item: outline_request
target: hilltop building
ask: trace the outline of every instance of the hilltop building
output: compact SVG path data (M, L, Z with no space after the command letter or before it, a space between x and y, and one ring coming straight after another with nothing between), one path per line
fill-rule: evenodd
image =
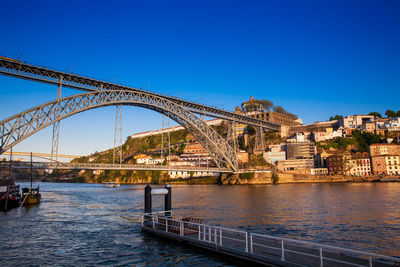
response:
M252 95L249 100L241 104L241 107L235 107L235 113L241 114L247 116L274 123L281 125L281 136L287 136L288 128L290 126L297 125L301 125L302 121L301 119L297 118L284 114L273 111L269 109L267 110L259 101L255 100ZM239 135L243 134L246 127L246 125L242 124L236 124L235 128L236 130L236 134Z

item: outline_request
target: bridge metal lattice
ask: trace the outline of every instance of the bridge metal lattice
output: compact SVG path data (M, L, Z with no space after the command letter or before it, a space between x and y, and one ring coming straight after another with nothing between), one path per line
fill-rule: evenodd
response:
M54 85L59 85L62 81L62 86L74 89L87 91L108 90L127 90L137 92L142 92L150 94L156 97L162 97L180 105L190 111L194 113L216 118L220 118L226 120L251 125L258 128L261 127L264 129L278 131L280 130L280 125L259 119L253 118L205 105L181 99L152 92L147 92L139 89L117 84L80 76L75 74L62 72L42 67L31 65L18 61L0 57L0 74L18 78L31 80Z
M180 166L156 165L125 164L115 164L93 163L77 163L55 162L31 162L20 162L12 162L11 168L16 169L30 169L32 165L32 169L56 169L79 170L152 170L167 171L188 172L193 171L197 172L220 173L228 173L232 170L225 168L216 168L214 167L210 168L206 167ZM0 161L0 168L10 168L9 162L4 161Z
M81 112L100 107L114 105L132 105L147 108L166 115L177 122L184 127L199 141L214 160L218 168L228 168L237 172L237 166L236 152L214 129L209 126L192 112L181 105L168 99L154 95L152 93L122 90L108 90L106 91L98 91L80 94L67 97L54 101L49 102L25 111L6 119L0 122L0 154L35 133L58 121Z

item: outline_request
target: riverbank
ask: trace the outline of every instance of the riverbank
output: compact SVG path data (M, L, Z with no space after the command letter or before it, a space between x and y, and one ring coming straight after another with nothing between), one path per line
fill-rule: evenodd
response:
M143 184L169 184L192 185L221 184L226 185L251 185L274 184L284 184L307 183L350 183L379 182L400 182L400 177L396 176L379 177L375 176L358 177L338 175L334 176L326 175L313 175L300 173L276 172L273 173L269 172L260 172L252 173L233 174L224 174L219 177L212 176L210 177L185 178L169 179L162 180L157 182L150 179L146 180L140 180L134 183L128 182L124 182L118 179L115 180L116 183L131 185L136 184L138 185ZM94 184L99 183L90 180L86 181L81 177L76 178L64 179L57 180L53 179L51 181L43 180L41 182L72 183L92 183Z
M333 176L327 175L320 175L300 174L296 173L274 172L275 173L267 172L262 172L260 173L245 173L248 175L238 174L226 175L222 175L221 182L223 184L281 184L304 183L335 183L354 182L358 183L367 182L400 182L400 177L396 176L380 177L374 176L358 177L338 175Z

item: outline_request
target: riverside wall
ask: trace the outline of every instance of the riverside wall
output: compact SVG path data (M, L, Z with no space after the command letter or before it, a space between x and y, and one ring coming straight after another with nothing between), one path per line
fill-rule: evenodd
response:
M374 176L362 177L356 177L339 175L335 176L325 175L298 174L294 173L276 172L274 173L270 172L263 172L259 173L254 173L254 177L246 178L240 177L240 174L226 175L221 176L221 183L224 184L277 184L300 183L333 183L356 182L400 182L400 177L386 177L382 178Z

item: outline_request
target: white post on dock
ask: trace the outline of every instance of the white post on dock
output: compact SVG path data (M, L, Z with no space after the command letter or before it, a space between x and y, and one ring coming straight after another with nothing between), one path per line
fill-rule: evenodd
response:
M183 230L183 224L181 220L180 223L180 236L183 236L184 231Z
M372 267L373 266L372 262L372 258L373 257L369 256L369 267Z
M166 232L168 232L168 218L166 216Z
M217 246L217 230L215 226L214 229L214 242Z
M201 225L198 225L198 240L201 240Z
M204 226L204 232L203 241L206 241L206 226Z
M211 227L207 228L209 229L209 243L211 243Z
M248 250L248 233L247 231L245 236L246 240L246 246L245 251L247 254Z
M250 235L250 253L253 253L253 237L251 232Z
M322 247L320 247L320 267L323 267L323 258L322 251Z
M222 246L222 229L220 229L220 244L218 245Z
M285 241L281 240L281 261L285 261L284 250L284 242Z

